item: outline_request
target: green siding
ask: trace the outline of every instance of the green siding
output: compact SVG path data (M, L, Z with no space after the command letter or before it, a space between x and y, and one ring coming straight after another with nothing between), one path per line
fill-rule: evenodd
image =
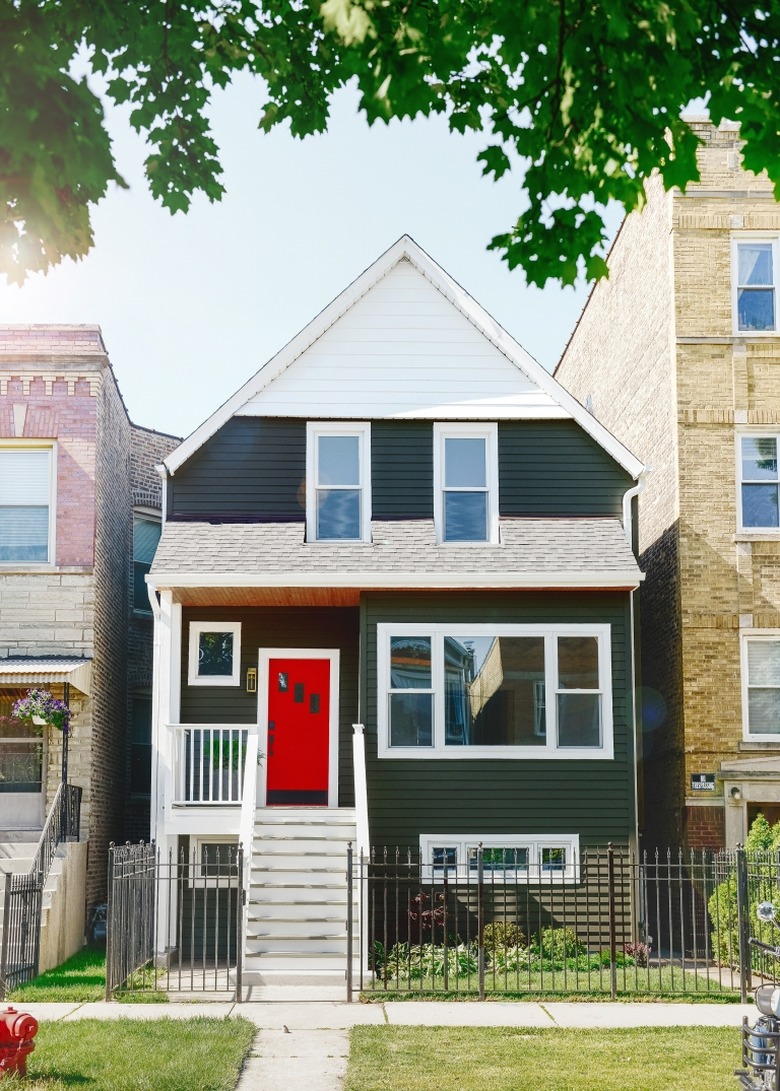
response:
M623 495L635 482L575 421L502 421L498 428L500 509L503 516L555 515L621 515Z
M350 806L354 803L352 748L352 724L357 722L358 702L358 610L346 608L318 609L302 608L186 608L183 612L181 723L218 723L229 724L258 722L258 694L247 693L245 687L247 667L258 667L258 648L305 648L340 649L339 738L339 805ZM241 685L237 687L210 686L191 686L187 685L188 627L189 621L241 621ZM265 750L264 741L260 740L260 750Z
M227 519L234 518L305 521L304 492L306 466L306 422L301 420L265 419L250 417L233 417L191 457L169 481L172 516L182 518Z
M624 593L520 593L406 594L366 594L361 618L365 655L361 692L365 694L363 714L366 731L371 839L374 845L400 845L417 849L419 833L580 833L582 847L626 842L634 833L634 745L630 727L631 654L629 596ZM611 760L378 759L377 754L377 710L376 627L379 622L405 622L413 622L608 623L611 627L615 758Z
M374 421L371 428L372 499L373 517L379 519L408 518L433 519L433 427L432 422Z

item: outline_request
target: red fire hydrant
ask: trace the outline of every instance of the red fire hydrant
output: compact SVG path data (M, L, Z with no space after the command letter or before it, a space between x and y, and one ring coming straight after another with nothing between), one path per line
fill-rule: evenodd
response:
M8 1006L5 1011L0 1012L0 1078L9 1073L15 1073L23 1077L26 1075L26 1067L27 1055L35 1049L33 1039L38 1031L38 1021L30 1014L17 1011L14 1007Z

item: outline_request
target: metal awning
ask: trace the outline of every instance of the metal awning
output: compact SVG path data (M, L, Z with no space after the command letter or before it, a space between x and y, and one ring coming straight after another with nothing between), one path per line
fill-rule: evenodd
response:
M69 683L85 695L90 695L92 659L53 656L51 657L9 657L0 659L0 686L37 685L48 683Z

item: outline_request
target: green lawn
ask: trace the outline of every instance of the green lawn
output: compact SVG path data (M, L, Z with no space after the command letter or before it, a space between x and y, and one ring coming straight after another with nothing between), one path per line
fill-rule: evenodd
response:
M430 1091L441 1088L450 1091L736 1091L737 1083L732 1071L740 1064L740 1037L737 1028L655 1028L623 1030L568 1030L521 1028L359 1027L351 1031L351 1053L344 1091Z
M110 1021L85 1020L68 1023L44 1023L38 1032L35 1051L28 1056L28 1079L22 1084L8 1083L25 1091L64 1091L88 1087L90 1091L234 1091L244 1059L249 1050L256 1028L244 1019L216 1019L194 1018L187 1020L162 1019L151 1021L114 1020Z
M85 948L57 967L42 974L28 983L19 986L10 993L9 1001L13 1003L51 1002L80 1003L104 1001L106 987L105 952L97 949ZM138 991L130 993L117 993L115 999L126 1002L168 1002L168 996L165 992L144 991L142 973L138 973L136 984Z

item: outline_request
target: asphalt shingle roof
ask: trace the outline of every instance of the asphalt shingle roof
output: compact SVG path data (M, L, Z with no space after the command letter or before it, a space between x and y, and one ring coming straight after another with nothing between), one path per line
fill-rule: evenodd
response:
M251 523L167 522L151 570L157 584L164 587L166 575L187 577L188 584L200 573L206 586L210 576L223 577L233 574L262 581L264 576L278 585L281 577L288 575L292 584L304 576L308 584L319 573L325 586L330 578L370 587L373 576L384 583L395 575L414 575L417 586L427 574L438 584L452 576L456 585L476 575L503 581L514 575L519 586L526 577L570 578L575 582L601 575L606 581L629 575L638 583L640 572L619 520L612 518L524 518L501 519L499 545L436 543L433 520L372 521L372 543L306 543L304 523Z

